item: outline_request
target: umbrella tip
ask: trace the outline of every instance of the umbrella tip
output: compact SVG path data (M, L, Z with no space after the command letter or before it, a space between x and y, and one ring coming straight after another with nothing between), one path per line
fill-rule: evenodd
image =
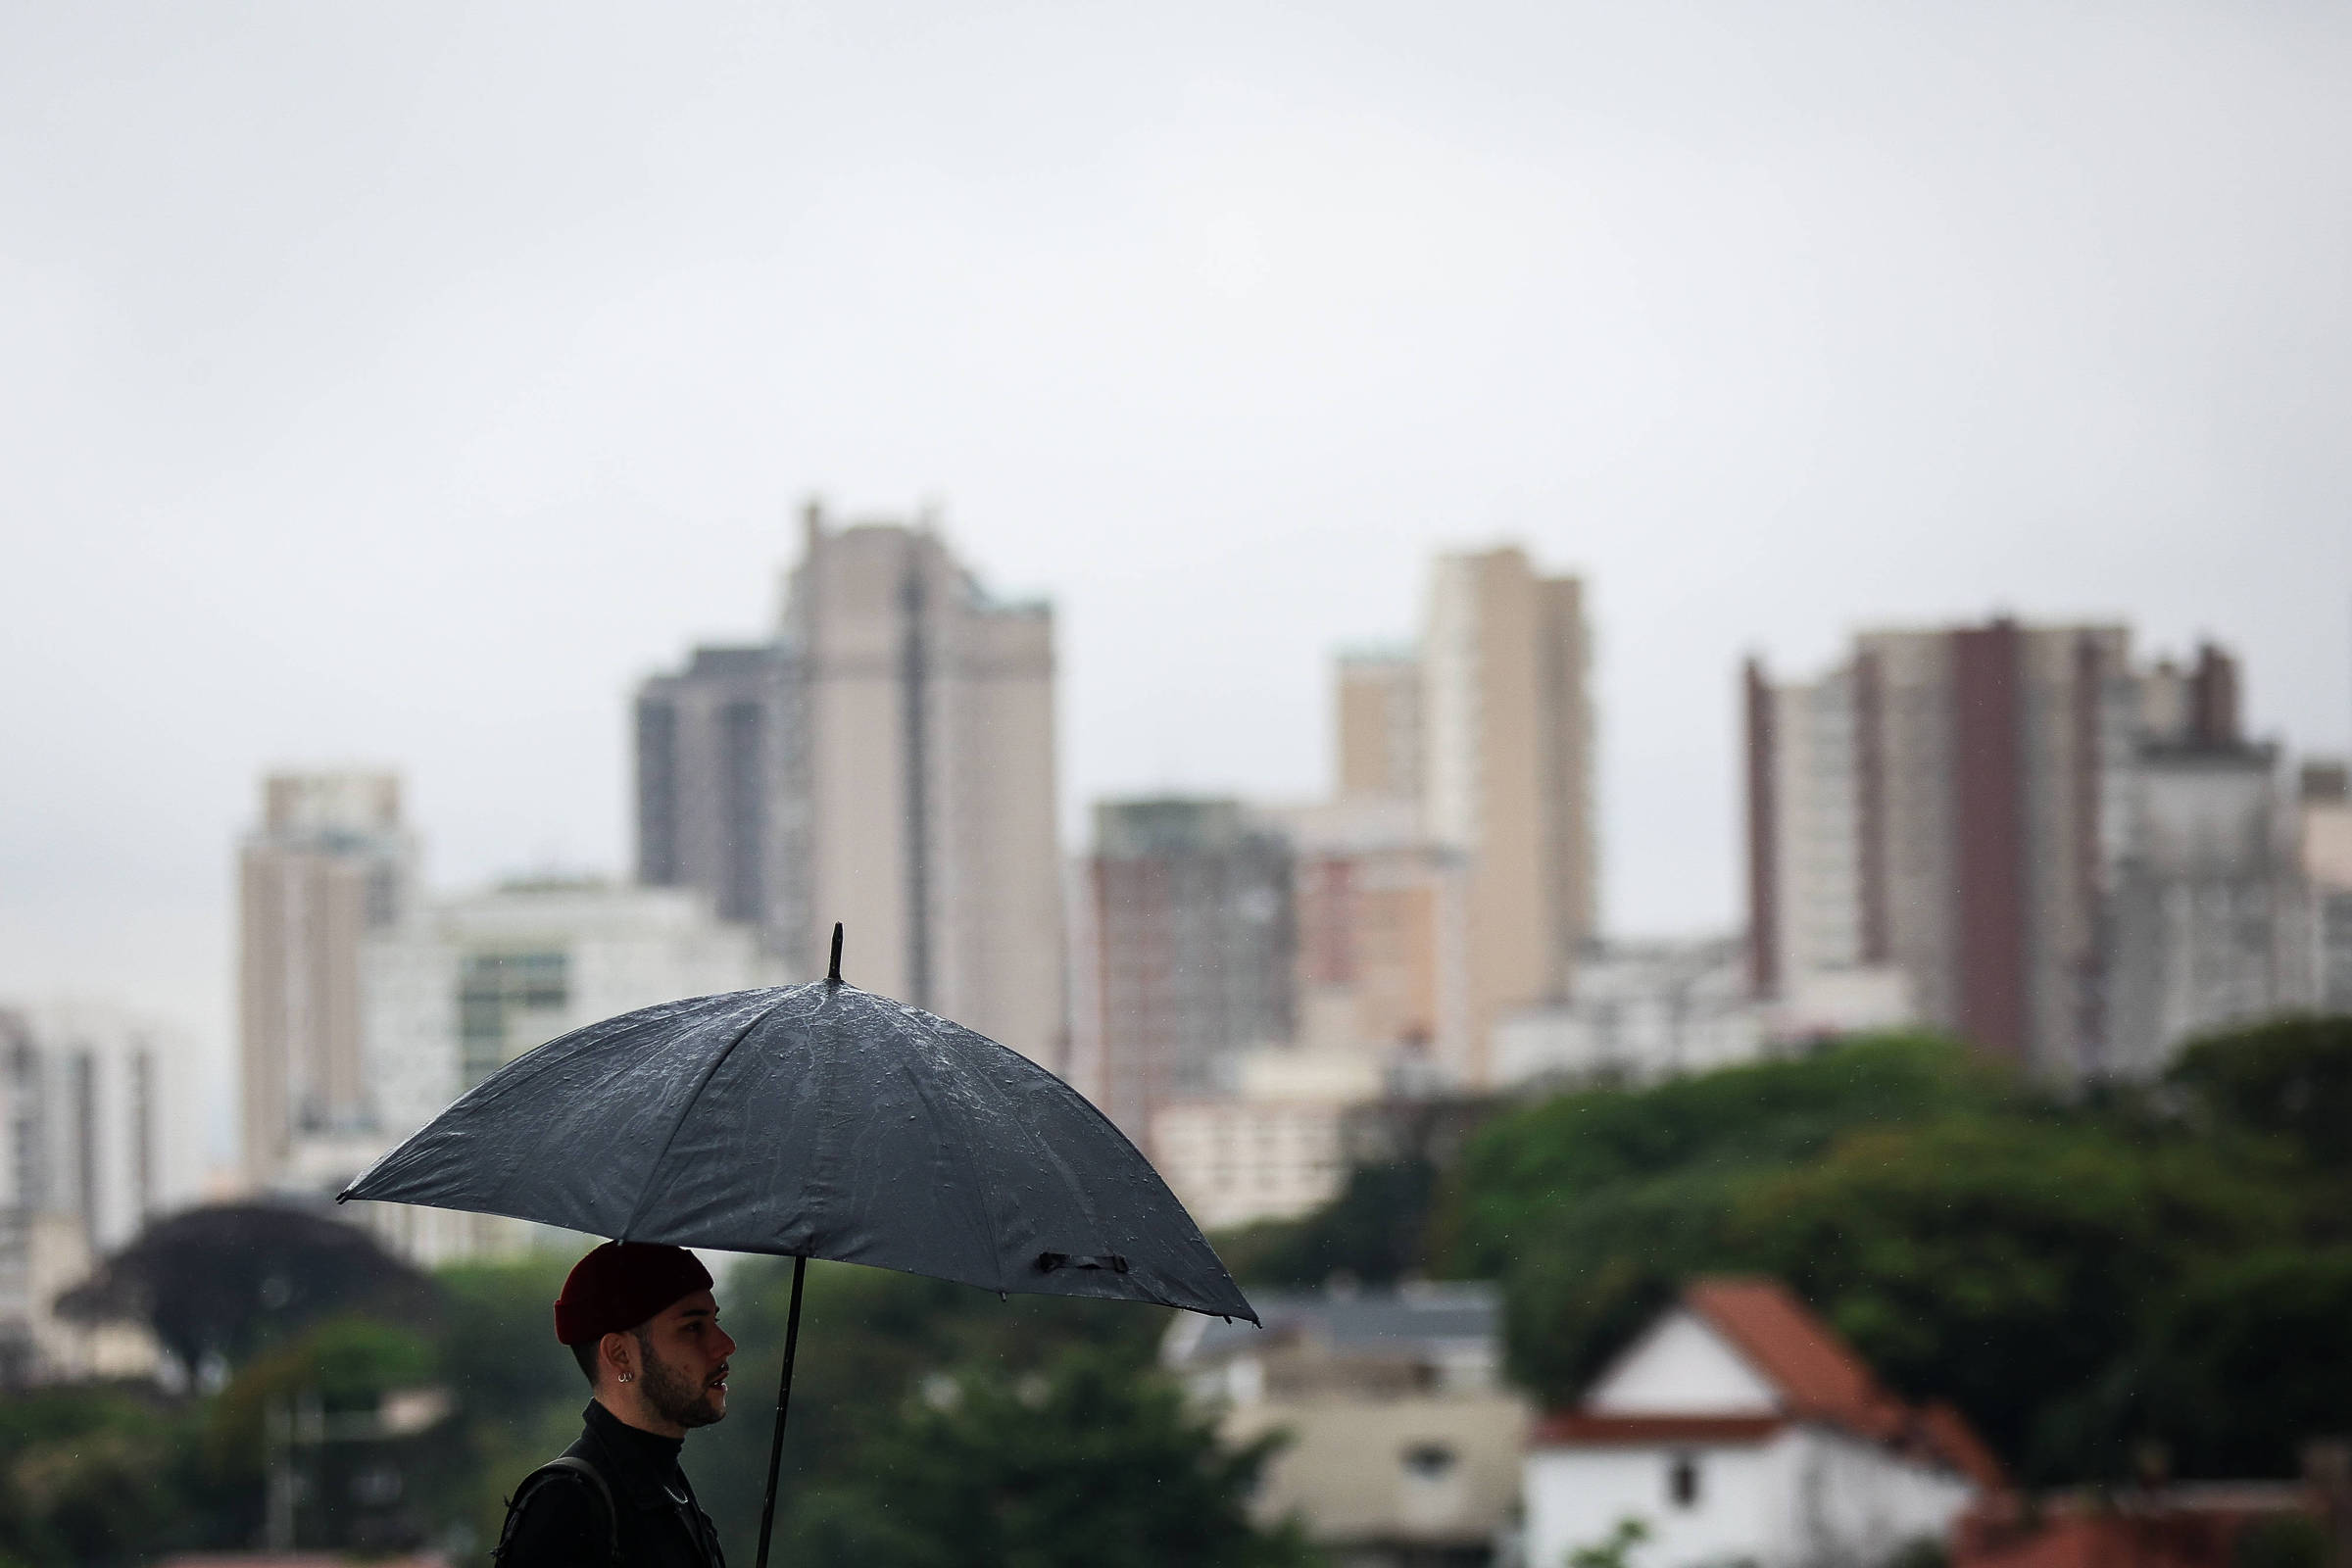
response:
M841 962L844 935L844 923L836 921L833 931L828 978L828 983L838 983L842 981Z

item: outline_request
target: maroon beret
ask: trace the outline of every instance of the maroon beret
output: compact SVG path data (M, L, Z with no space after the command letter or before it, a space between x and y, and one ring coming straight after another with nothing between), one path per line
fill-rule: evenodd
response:
M638 1327L684 1297L712 1287L712 1277L689 1250L668 1245L610 1242L591 1250L572 1268L554 1307L556 1338L564 1346L576 1346Z

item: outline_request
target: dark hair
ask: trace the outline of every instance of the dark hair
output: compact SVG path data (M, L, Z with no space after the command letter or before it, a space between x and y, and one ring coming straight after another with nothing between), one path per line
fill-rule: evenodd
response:
M567 1347L592 1390L597 1384L599 1355L602 1336ZM650 1356L652 1352L649 1330L652 1319L648 1318L647 1322L627 1331L637 1340L642 1353Z

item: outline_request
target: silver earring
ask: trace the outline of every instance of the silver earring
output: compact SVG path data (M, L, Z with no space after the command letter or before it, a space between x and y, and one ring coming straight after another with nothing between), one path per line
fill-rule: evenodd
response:
M626 1383L632 1380L633 1374L623 1372L618 1375L618 1381L622 1383Z

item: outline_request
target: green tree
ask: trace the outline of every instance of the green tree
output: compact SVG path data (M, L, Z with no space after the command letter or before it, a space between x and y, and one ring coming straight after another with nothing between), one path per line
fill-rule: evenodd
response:
M809 1265L790 1427L783 1453L779 1536L816 1489L855 1475L866 1464L865 1445L928 1380L963 1371L1015 1378L1036 1371L1076 1346L1139 1371L1150 1366L1170 1314L1144 1304L1025 1296L1004 1297L960 1285L884 1270L822 1262ZM764 1485L789 1298L790 1264L780 1259L746 1258L729 1269L718 1285L723 1323L738 1342L728 1420L694 1437L687 1455L699 1492L724 1533L730 1560L753 1561L755 1531Z
M2285 1241L2291 1216L2259 1182L2248 1180L2197 1143L2133 1140L2095 1126L1965 1116L1931 1125L1858 1131L1807 1163L1752 1180L1738 1195L1725 1237L1727 1257L1786 1278L1895 1387L1914 1397L1943 1396L1965 1410L1992 1444L2034 1476L2065 1478L2105 1467L2075 1431L2043 1428L2043 1413L2082 1394L2137 1346L2148 1309L2248 1247Z
M184 1369L192 1373L214 1356L234 1368L265 1346L279 1343L325 1317L364 1311L395 1322L429 1322L439 1304L429 1279L386 1250L361 1227L294 1203L253 1202L203 1206L158 1221L57 1303L61 1314L86 1322L133 1321L145 1324Z
M570 1353L553 1340L552 1306L575 1258L569 1250L548 1250L515 1259L449 1265L434 1275L445 1304L434 1334L435 1359L464 1418L465 1478L449 1504L478 1544L495 1542L504 1517L504 1500L521 1477L558 1454L576 1436L589 1390Z
M1372 1284L1387 1284L1408 1274L1427 1272L1430 1264L1429 1229L1438 1180L1437 1167L1423 1159L1356 1166L1334 1200L1300 1219L1263 1222L1217 1237L1218 1253L1237 1278L1247 1283L1289 1286L1318 1286L1338 1275Z
M1071 1349L1041 1372L971 1371L905 1403L865 1447L858 1479L829 1488L799 1523L801 1560L881 1568L1087 1568L1109 1561L1135 1568L1272 1568L1310 1561L1310 1552L1294 1527L1263 1531L1251 1522L1248 1501L1279 1439L1226 1450L1209 1419L1190 1411L1175 1387L1100 1349Z
M27 1565L102 1565L147 1559L165 1549L209 1543L191 1423L185 1414L130 1390L78 1387L23 1392L0 1402L0 1562Z
M1557 1214L1622 1184L1664 1175L1775 1168L1807 1157L1854 1127L1924 1121L1969 1108L1994 1110L2020 1102L2019 1088L1951 1042L1889 1037L1852 1042L1788 1060L1761 1062L1675 1080L1648 1089L1596 1089L1555 1097L1493 1121L1467 1144L1446 1228L1457 1239L1449 1266L1460 1275L1490 1277L1503 1273L1533 1246L1546 1245Z
M1557 1097L1491 1122L1437 1190L1453 1208L1451 1271L1502 1279L1511 1368L1545 1400L1567 1401L1693 1274L1762 1270L1788 1280L1902 1394L1955 1402L2010 1461L2037 1480L2118 1476L2152 1442L2205 1474L2288 1474L2299 1439L2352 1425L2352 1394L2344 1393L2340 1250L2352 1240L2352 1204L2344 1201L2346 1026L2340 1019L2274 1023L2198 1043L2160 1092L2109 1091L2063 1102L1938 1041L1871 1040L1643 1089L1597 1089Z
M2168 1082L2186 1095L2194 1108L2207 1122L2279 1140L2313 1170L2338 1176L2352 1174L2352 1015L2312 1015L2280 1018L2247 1028L2206 1036L2188 1045L2168 1076Z
M2316 1435L2352 1432L2352 1246L2269 1248L2194 1276L2157 1309L2138 1362L2145 1389L2140 1428L2164 1444L2179 1475L2272 1478L2295 1474L2304 1443Z
M302 1336L251 1360L210 1403L204 1448L209 1490L232 1524L232 1540L251 1540L262 1528L272 1408L286 1414L308 1405L326 1418L364 1416L378 1411L385 1394L430 1385L439 1368L432 1342L411 1330L353 1314L318 1323ZM410 1547L438 1533L455 1516L466 1454L463 1428L445 1427L417 1440L319 1444L302 1455L312 1497L297 1525L301 1545ZM367 1468L389 1468L402 1480L397 1511L379 1517L348 1506L358 1494L358 1472Z

